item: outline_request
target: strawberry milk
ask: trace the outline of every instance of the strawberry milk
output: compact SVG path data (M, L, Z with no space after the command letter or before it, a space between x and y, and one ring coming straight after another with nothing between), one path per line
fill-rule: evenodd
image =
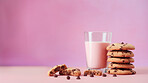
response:
M107 64L107 52L106 47L111 43L103 42L90 42L86 41L85 44L86 53L87 63L88 68L95 69L97 69L106 68Z

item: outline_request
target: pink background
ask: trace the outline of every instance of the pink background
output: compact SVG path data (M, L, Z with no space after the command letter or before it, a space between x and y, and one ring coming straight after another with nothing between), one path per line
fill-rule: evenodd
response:
M113 37L112 42L120 42L124 41L135 45L136 49L134 52L136 57L134 57L136 66L148 66L148 59L147 61L148 56L147 52L148 42L148 0L1 0L0 3L0 65L44 65L51 66L64 63L71 66L86 66L84 42L84 31L109 31L113 33Z

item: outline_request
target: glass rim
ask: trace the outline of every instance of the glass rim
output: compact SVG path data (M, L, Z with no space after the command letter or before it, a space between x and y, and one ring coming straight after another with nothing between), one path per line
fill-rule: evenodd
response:
M111 33L113 32L105 31L85 31L84 33L96 32L105 33Z

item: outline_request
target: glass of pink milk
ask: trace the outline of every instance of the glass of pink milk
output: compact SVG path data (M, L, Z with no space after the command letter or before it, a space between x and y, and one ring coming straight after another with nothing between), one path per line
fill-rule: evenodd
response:
M107 52L106 47L111 43L112 33L110 32L106 32L95 31L91 32L85 32L85 45L86 53L87 65L88 69L99 69L103 71L104 73L107 67Z

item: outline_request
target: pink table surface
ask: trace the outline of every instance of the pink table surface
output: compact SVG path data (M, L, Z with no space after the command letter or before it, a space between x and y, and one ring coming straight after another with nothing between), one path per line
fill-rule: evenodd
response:
M112 77L112 75L107 74L107 77L97 76L93 77L85 76L81 76L81 78L80 80L76 80L76 77L72 76L71 75L71 79L69 80L66 79L66 76L59 76L58 78L50 77L47 75L47 71L51 68L50 67L42 66L0 66L0 83L57 83L55 82L64 83L68 83L66 82L75 83L81 83L79 82L84 83L140 83L138 82L143 83L148 83L148 67L135 68L134 70L136 70L137 74L135 75L119 75L116 77ZM80 68L82 72L86 69L84 68Z

